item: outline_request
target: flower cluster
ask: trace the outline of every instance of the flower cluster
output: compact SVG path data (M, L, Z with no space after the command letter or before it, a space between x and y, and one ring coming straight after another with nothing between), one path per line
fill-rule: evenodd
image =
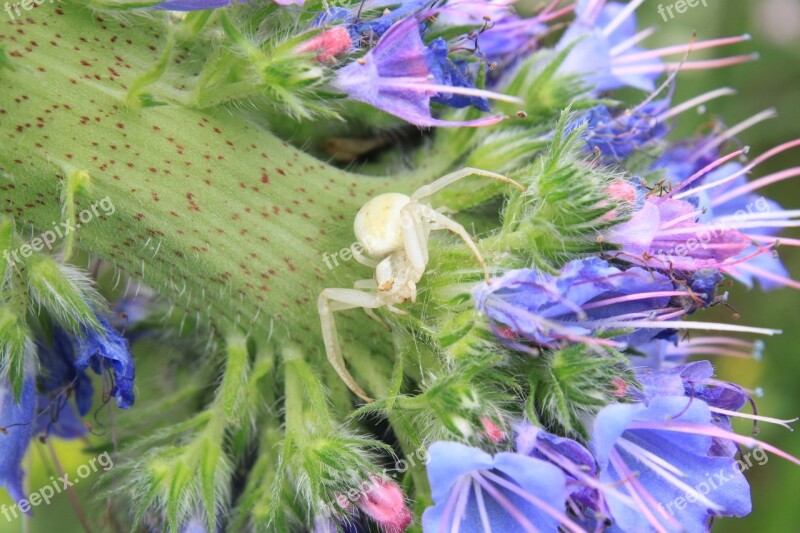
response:
M596 238L605 250L596 255L570 261L557 271L535 268L513 269L473 291L474 300L498 344L510 356L543 358L571 347L585 347L587 359L612 350L627 357L634 376L610 378L617 401L590 409L585 438L575 440L553 433L546 419L517 423L514 444L474 447L446 440L431 445L428 469L434 504L423 516L424 531L600 531L610 526L619 531L706 531L716 517L749 515L752 506L740 445L773 452L799 465L800 461L771 446L733 432L730 421L736 417L785 425L789 422L738 412L747 405L756 406L747 389L716 379L710 362L686 362L696 354L760 359L764 343L725 335L729 333L774 334L772 330L683 319L728 300L721 288L727 277L766 289L782 286L797 287L775 253L777 243L795 243L777 236L780 229L797 226L796 214L757 193L762 187L798 175L796 168L749 182L746 175L764 161L799 144L792 141L748 162L740 162L747 149L722 152L728 140L771 115L761 113L739 126L704 137L669 141L670 121L683 112L734 92L724 87L676 105L656 87L659 75L679 69L710 68L749 60L747 55L717 61L666 63L660 57L742 42L746 36L645 52L638 45L650 32L637 33L634 14L640 0L626 5L589 0L577 3L575 19L556 47L566 55L560 71L578 76L597 94L627 86L651 92L645 102L628 111L604 103L576 116L565 129L580 136L590 165L614 165L633 174L608 186L610 224ZM646 149L659 154L645 168L635 156ZM713 336L688 335L696 330L724 332Z
M465 532L708 531L717 517L743 517L753 509L744 460L768 451L798 465L800 459L734 430L734 419L790 425L757 413L755 392L717 376L708 356L759 360L775 330L699 319L708 309L730 307L727 286L800 288L778 257L779 247L800 245L780 232L799 225L800 214L760 194L764 187L799 176L798 167L750 179L763 163L800 145L796 140L754 156L737 141L742 132L775 115L767 110L729 128L719 120L693 137L674 139L676 118L735 92L727 86L678 102L674 90L679 71L723 68L755 59L751 53L701 61L693 54L747 45L746 35L647 49L653 29L639 29L636 15L645 0L548 0L535 6L507 0L91 0L91 11L66 0L64 8L13 22L30 43L51 41L53 58L0 31L0 82L0 114L21 114L0 148L4 213L0 215L0 249L24 246L26 228L58 213L73 223L77 206L101 189L120 195L115 223L87 228L76 243L98 265L91 279L69 264L73 245L0 268L0 483L15 500L25 499L23 461L34 439L97 437L83 418L106 404L158 413L149 419L122 417L112 436L115 451L125 455L111 483L109 512L130 515L134 529L185 531L383 531ZM153 310L126 299L110 317L95 286L112 295L117 285L101 284L104 260L163 291L171 306L157 321L165 337L182 337L137 370L126 329ZM388 243L384 253L342 248L354 214L382 194L397 202L373 217ZM72 92L80 96L31 117L32 101ZM357 261L323 273L317 259L336 249ZM16 179L16 173L55 166L58 180ZM38 130L85 126L86 136L48 135L36 142ZM72 47L97 61L62 61ZM368 313L351 313L336 327L332 313L363 307ZM30 76L49 76L46 95ZM342 169L321 161L332 158L353 165Z

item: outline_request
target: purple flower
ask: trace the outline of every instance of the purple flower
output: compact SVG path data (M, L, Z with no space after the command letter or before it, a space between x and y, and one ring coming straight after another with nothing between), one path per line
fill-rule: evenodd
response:
M134 393L135 367L133 357L126 340L121 336L101 317L97 317L103 328L102 334L87 328L84 332L84 336L77 339L77 355L75 361L76 369L85 370L90 366L99 376L107 372L114 380L110 393L115 396L117 404L120 408L126 409L133 405L135 400Z
M456 531L463 533L494 531L558 531L561 524L572 532L583 530L564 514L566 489L565 477L561 470L549 462L517 453L498 453L494 457L484 451L453 442L436 442L429 449L428 473L435 505L424 512L422 522L424 532Z
M676 179L675 186L670 188L663 197L649 199L630 221L614 228L606 235L609 242L621 245L623 252L618 258L638 264L646 264L655 268L694 271L704 268L715 268L752 287L756 279L764 290L786 285L800 289L800 283L791 279L785 268L771 250L780 243L798 247L800 241L780 238L777 234L781 229L800 225L800 211L785 211L780 205L756 193L762 187L800 175L800 167L783 170L748 183L746 175L762 162L800 144L800 139L777 147L756 158L745 166L732 160L747 151L743 149L716 158L716 146L728 139L731 134L727 133L718 139L704 139L697 149L681 143L660 160L665 165L666 177ZM762 114L748 121L762 120L768 114Z
M426 58L427 50L419 34L418 23L415 18L409 18L393 26L383 36L374 48L361 58L337 71L334 86L347 94L349 98L366 103L421 127L446 126L478 126L492 124L502 120L502 116L491 116L470 121L447 121L432 118L430 104L432 97L445 94L497 99L518 103L517 99L486 91L464 87L435 84Z
M0 473L0 486L4 486L12 499L16 501L26 498L23 486L24 473L20 467L27 450L32 434L32 428L31 423L35 414L35 406L36 398L34 380L29 378L25 380L19 403L15 401L10 382L4 378L0 380Z
M531 18L520 18L510 6L517 0L451 0L437 10L436 26L455 27L473 27L477 29L464 39L473 42L476 53L491 63L508 66L538 48L538 38L549 30L546 23L571 12L571 7L555 10L555 4L551 5Z
M715 229L699 222L701 211L692 203L667 197L656 197L650 196L644 203L641 209L634 213L630 220L616 226L605 232L604 241L621 246L621 251L612 253L613 258L658 269L694 272L704 269L724 270L750 243L749 239L734 228Z
M229 6L235 3L244 3L248 0L166 0L150 8L152 9L169 10L176 11L188 11L214 9Z
M622 271L597 257L569 262L556 276L529 269L511 271L488 286L479 286L474 294L478 306L487 316L490 326L500 340L512 348L525 351L532 351L523 341L539 346L553 346L563 342L584 342L610 346L635 345L647 342L656 337L669 334L675 322L665 321L658 327L637 328L636 321L654 319L659 320L679 316L688 312L670 306L671 298L688 294L675 289L667 276L637 268ZM602 332L615 332L610 339Z
M648 51L636 45L651 34L651 29L637 33L635 11L645 0L634 0L627 4L612 2L608 3L604 0L579 0L575 8L576 19L565 33L557 46L558 51L572 46L560 68L561 73L578 74L597 92L601 92L626 87L631 87L653 92L655 88L655 80L664 72L677 69L678 63L664 63L660 58L668 55L684 54L689 50L701 50L740 42L750 38L745 36L714 40ZM682 66L683 70L718 68L754 59L748 55L708 61L685 62Z

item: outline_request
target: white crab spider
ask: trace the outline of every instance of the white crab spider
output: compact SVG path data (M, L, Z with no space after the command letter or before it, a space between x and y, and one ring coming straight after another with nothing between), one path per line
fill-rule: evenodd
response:
M356 214L353 231L368 257L354 251L355 260L375 270L374 279L356 281L353 289L341 288L327 288L321 292L318 302L322 333L328 359L341 378L353 392L366 401L373 401L354 380L345 367L333 314L337 311L361 307L371 316L378 319L371 310L384 306L394 313L405 314L394 305L416 300L416 284L425 272L428 260L428 237L432 230L449 230L460 237L476 257L484 271L487 284L490 279L484 259L472 239L463 226L426 204L420 202L421 198L429 197L450 184L472 175L485 177L513 184L524 192L525 188L514 180L498 174L473 168L465 168L447 175L428 185L422 186L410 196L397 193L382 194L368 201Z

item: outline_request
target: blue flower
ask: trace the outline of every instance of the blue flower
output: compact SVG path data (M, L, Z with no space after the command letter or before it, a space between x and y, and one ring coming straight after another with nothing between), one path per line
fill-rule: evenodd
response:
M661 314L672 314L676 309L669 307L671 297L685 293L676 290L667 276L637 268L623 271L598 258L571 261L556 276L529 269L511 271L488 286L481 286L476 289L475 296L477 305L487 316L490 326L501 341L515 349L530 351L517 337L539 346L553 346L565 341L617 346L645 343L656 337L670 333L673 322L663 322L663 327L636 329L635 321L657 317ZM600 336L603 331L617 331L612 340ZM635 324L628 328L627 321Z
M430 109L431 99L437 95L450 94L482 98L491 98L518 103L517 99L494 93L473 88L438 84L431 80L432 75L426 59L427 50L420 37L417 19L410 18L392 26L381 38L374 48L361 58L338 70L333 85L351 99L366 103L418 126L426 127L441 126L476 126L492 124L502 120L502 116L492 116L470 121L446 121L433 118Z
M590 445L600 469L600 480L609 485L620 485L620 492L607 492L605 496L614 523L622 531L639 533L658 530L698 532L708 531L710 518L717 516L746 516L751 510L750 487L732 457L722 457L714 454L714 439L709 435L674 430L683 427L712 427L713 416L707 404L699 399L692 400L681 396L655 396L645 403L611 405L601 410L595 421ZM664 427L671 424L679 424L671 430Z
M558 531L561 523L573 531L581 531L579 527L564 514L566 488L564 475L560 469L545 461L515 453L498 453L493 457L484 451L453 442L436 442L430 447L427 466L434 505L423 513L423 532L436 533L443 531L457 531L463 533L495 531Z
M135 399L134 392L135 366L132 354L126 340L111 327L106 320L98 316L98 320L103 328L103 332L97 332L86 327L83 336L78 338L75 363L76 369L85 370L90 366L99 376L109 371L113 371L114 382L110 393L115 396L117 404L120 408L126 409L133 405Z
M455 87L474 88L470 75L467 70L467 64L457 64L448 58L448 44L443 38L437 38L428 45L425 57L429 70L438 84ZM487 98L481 97L442 93L433 97L432 101L456 108L463 108L471 105L480 110L486 112L490 111Z
M597 530L598 520L602 522L602 516L607 514L603 494L607 487L603 487L597 476L597 466L593 456L583 445L571 439L553 435L527 422L518 424L515 428L515 452L551 463L561 469L567 481L567 492L568 508L578 515L579 521L587 525L586 530Z
M614 114L605 106L601 105L590 110L579 122L586 122L586 128L582 136L590 150L603 155L617 162L628 157L645 146L666 136L669 130L666 124L659 118L669 107L669 99L663 99L651 102L632 110Z
M74 393L74 399L79 415L84 416L91 410L94 388L90 378L86 373L76 368L74 345L69 336L62 330L56 326L53 330L53 338L52 343L46 343L40 340L37 345L41 367L40 373L37 378L37 383L40 393L59 397L59 403L63 403L70 393Z
M0 380L0 436L0 486L5 486L12 499L16 501L26 498L23 486L24 473L20 467L29 445L32 435L32 424L35 414L36 397L34 380L31 378L25 379L19 403L15 402L10 382L4 378Z

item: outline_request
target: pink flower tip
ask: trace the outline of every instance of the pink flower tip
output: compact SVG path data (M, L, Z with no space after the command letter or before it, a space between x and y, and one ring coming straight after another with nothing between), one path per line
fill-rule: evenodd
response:
M333 63L336 57L349 51L352 46L351 36L344 26L338 26L327 30L302 43L295 48L296 53L317 53L315 59L322 63Z
M506 435L504 431L488 417L482 417L480 421L483 427L484 435L493 442L497 443L505 439Z
M407 529L413 520L413 515L406 505L404 493L396 483L372 476L372 486L357 502L358 508L376 522L384 533L402 533Z

